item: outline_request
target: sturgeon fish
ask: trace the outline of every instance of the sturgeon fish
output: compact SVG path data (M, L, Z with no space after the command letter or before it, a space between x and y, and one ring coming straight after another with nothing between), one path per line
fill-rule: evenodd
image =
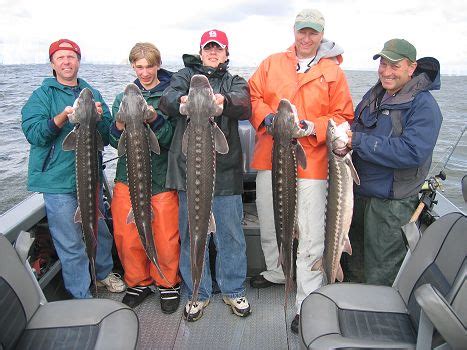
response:
M296 207L297 209L297 167L298 163L304 170L307 165L305 152L296 138L297 132L299 130L297 113L295 107L286 99L282 99L279 104L278 110L273 122L272 129L273 143L272 166L272 181L273 203L274 219L277 243L279 250L279 259L278 264L281 264L286 279L285 284L285 307L292 282L293 250L293 240L298 237Z
M216 104L214 94L207 78L203 75L194 75L191 79L187 102L180 105L180 113L187 116L188 122L182 141L182 151L186 156L186 176L188 220L190 236L190 254L193 291L190 307L197 302L200 283L203 269L207 239L208 235L216 231L214 218L212 212L212 203L214 191L216 168L216 151L222 154L228 153L229 147L225 136L214 120L214 116L220 115L224 108Z
M99 158L98 152L104 150L103 141L96 127L97 123L101 119L97 111L91 90L84 88L74 103L74 111L69 117L69 121L75 125L74 129L66 136L62 144L63 151L75 151L75 169L78 207L75 214L74 219L74 223L81 223L87 254L90 262L92 279L97 292L95 261L98 235L98 220L104 217L98 207L99 202L100 184Z
M152 228L153 213L151 203L152 192L151 159L151 151L160 155L160 147L156 136L152 130L148 127L145 121L151 119L154 115L155 111L149 108L140 90L135 84L131 83L125 88L123 98L116 116L116 120L125 123L125 128L119 140L118 147L118 157L126 155L128 183L130 195L131 207L127 217L127 224L135 224L142 244L149 259L156 267L161 277L170 285L163 273L158 262L157 250L156 250Z
M343 273L340 261L342 253L345 252L352 255L352 250L348 234L350 228L353 212L353 182L359 185L360 181L351 159L351 153L345 148L348 138L345 131L350 129L349 124L346 122L337 126L333 120L329 120L327 130L326 140L328 151L328 185L325 234L325 243L323 257L323 261L318 263L326 276L327 283L333 283L337 280L341 282L343 279Z

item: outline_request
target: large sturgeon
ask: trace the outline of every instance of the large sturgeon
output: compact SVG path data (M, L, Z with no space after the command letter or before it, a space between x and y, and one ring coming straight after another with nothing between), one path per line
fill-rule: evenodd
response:
M190 236L190 253L193 290L190 307L197 301L204 262L206 244L208 235L216 231L214 218L212 212L212 203L214 190L216 170L216 151L222 154L228 153L229 147L224 134L214 121L214 117L222 114L223 108L215 103L215 98L208 80L204 75L194 75L191 79L187 102L180 105L180 114L187 115L188 121L182 141L182 151L186 156L187 205L188 211L188 220Z
M353 182L360 184L360 180L351 160L351 153L344 149L347 142L346 130L350 128L347 122L341 124L337 127L335 122L331 119L328 123L326 140L328 151L328 186L326 216L325 241L323 261L318 263L317 268L320 265L326 276L327 283L334 283L337 278L338 282L343 280L343 272L340 263L341 256L343 252L352 253L351 247L348 234L350 228L353 212Z
M160 275L170 285L163 273L158 262L157 250L156 250L152 228L153 213L151 203L152 192L151 155L151 151L160 155L160 147L156 136L145 122L154 116L155 111L149 108L140 90L135 84L131 83L125 88L123 98L118 112L115 119L124 123L125 127L118 144L118 157L126 155L128 183L130 195L131 207L127 217L127 224L135 224L141 241L147 255L150 260L156 267Z
M103 150L104 148L102 139L96 127L97 122L101 119L97 111L91 90L84 88L74 103L74 111L69 117L69 121L75 125L74 129L66 136L63 142L62 147L64 151L75 151L76 182L78 206L74 217L74 221L81 224L88 257L90 262L92 279L97 293L96 274L95 265L98 234L98 220L103 217L98 207L99 202L100 184L99 158L98 152Z
M272 178L273 206L276 237L279 250L279 262L281 265L286 279L285 286L285 300L286 302L292 283L293 249L293 242L294 238L298 237L296 207L297 209L297 163L304 169L307 165L305 152L296 138L299 129L297 113L295 107L287 99L282 99L279 104L278 110L273 122L272 128L273 144L272 167Z

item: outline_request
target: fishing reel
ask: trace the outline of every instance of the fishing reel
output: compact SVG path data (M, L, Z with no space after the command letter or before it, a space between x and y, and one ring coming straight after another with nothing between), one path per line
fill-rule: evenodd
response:
M422 196L424 192L436 192L437 188L442 188L442 181L446 180L446 175L445 173L442 169L438 175L431 176L430 178L426 179L421 189L422 194Z
M421 195L420 202L424 204L425 206L420 219L424 224L429 225L435 221L435 216L432 212L433 207L439 202L436 199L436 191L442 188L442 181L446 180L446 174L442 169L438 174L431 177L425 180L420 191Z

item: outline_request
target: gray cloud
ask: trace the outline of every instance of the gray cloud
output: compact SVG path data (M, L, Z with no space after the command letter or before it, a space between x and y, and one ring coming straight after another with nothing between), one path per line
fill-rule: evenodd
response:
M17 9L13 14L14 17L18 17L24 19L28 19L32 18L32 16L30 12L26 9Z
M293 7L289 2L282 0L260 0L255 2L237 3L228 5L224 8L201 8L196 16L191 17L189 22L182 19L178 19L177 23L173 23L174 27L183 24L184 29L191 30L201 30L206 28L206 26L218 25L223 23L227 24L229 23L240 22L252 16L262 16L271 18L272 20L276 17L292 16L293 12Z
M4 0L0 2L0 12L3 14L2 17L7 17L13 21L17 18L22 19L26 19L33 18L27 6L25 5L23 0Z

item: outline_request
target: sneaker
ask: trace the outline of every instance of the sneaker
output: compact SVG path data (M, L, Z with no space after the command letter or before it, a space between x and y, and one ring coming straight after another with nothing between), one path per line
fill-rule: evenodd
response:
M299 314L296 314L292 322L291 323L291 330L293 333L298 334L299 330Z
M248 300L244 297L230 298L226 296L223 296L223 300L225 304L229 305L231 308L233 313L241 317L243 317L248 316L251 312L250 306Z
M167 288L166 287L158 286L158 289L160 293L160 297L161 309L163 313L170 314L176 311L179 305L180 301L180 286L178 283L176 286Z
M189 300L186 305L183 313L184 317L187 321L192 322L199 320L203 315L203 309L207 307L209 303L209 299L202 301L198 301L194 303L193 304L190 311L190 307L191 301Z
M125 291L127 287L123 281L122 280L120 275L116 273L110 272L105 279L96 282L97 286L100 287L106 287L106 289L110 292L115 293L119 293Z
M122 302L132 308L133 308L141 304L147 296L154 292L153 291L150 286L136 286L134 287L128 287L126 291L126 293L122 300Z

